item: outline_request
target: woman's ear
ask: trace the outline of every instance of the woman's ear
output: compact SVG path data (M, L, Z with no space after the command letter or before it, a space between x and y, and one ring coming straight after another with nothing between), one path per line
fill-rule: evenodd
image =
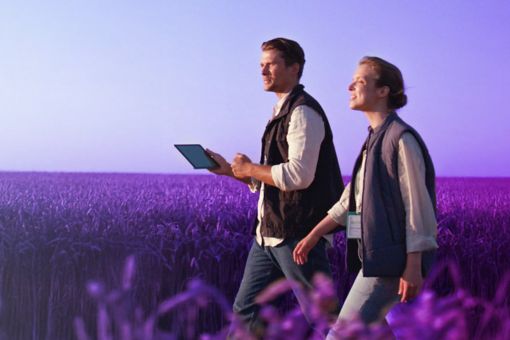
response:
M378 87L377 91L380 98L383 98L389 96L390 90L389 86L383 86L379 88Z

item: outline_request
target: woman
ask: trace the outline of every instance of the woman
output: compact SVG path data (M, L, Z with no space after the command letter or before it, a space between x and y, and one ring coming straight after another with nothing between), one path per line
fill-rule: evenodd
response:
M347 226L347 263L350 270L359 272L339 314L338 320L349 319L357 315L367 324L383 320L388 310L399 301L405 302L417 295L423 283L423 277L432 261L436 247L437 224L435 214L435 175L433 165L426 147L418 133L394 112L407 103L402 75L398 68L385 60L375 57L365 57L360 61L349 88L351 109L364 112L370 125L368 137L355 164L351 181L345 189L340 200L328 211L328 215L303 239L298 243L293 252L294 259L299 265L306 262L308 253L323 235L340 226Z

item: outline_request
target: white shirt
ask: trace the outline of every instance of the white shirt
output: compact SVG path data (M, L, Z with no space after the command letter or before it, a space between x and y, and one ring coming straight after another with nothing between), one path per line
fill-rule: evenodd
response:
M425 166L422 152L420 147L414 136L410 133L404 133L399 141L398 148L398 165L399 181L402 198L406 212L406 242L407 252L419 252L434 249L438 247L436 240L437 234L437 223L432 203L425 182ZM339 201L328 211L328 215L336 222L342 225L346 225L349 206L349 198L352 185L349 183L346 187ZM366 155L365 150L362 157L362 163L356 175L355 190L356 211L361 213L364 172Z
M310 107L302 105L297 107L293 110L286 139L288 146L288 162L283 163L271 166L271 174L277 188L283 191L290 191L304 189L308 187L314 180L321 144L325 135L325 130L324 123L321 116ZM250 185L251 191L255 191L260 184L260 194L258 202L258 225L256 229L256 240L258 244L262 245L262 238L265 246L276 246L281 243L285 239L272 237L262 237L260 231L260 222L264 214L263 207L264 192L265 184L257 181ZM276 116L280 113L281 108L288 94L277 102L273 110L273 115Z

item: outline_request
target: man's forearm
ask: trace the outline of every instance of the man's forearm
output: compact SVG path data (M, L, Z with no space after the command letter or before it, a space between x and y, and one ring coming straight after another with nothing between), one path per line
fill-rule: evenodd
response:
M268 185L275 186L276 186L271 173L271 166L269 165L265 165L253 164L253 162L250 166L250 177L254 178Z

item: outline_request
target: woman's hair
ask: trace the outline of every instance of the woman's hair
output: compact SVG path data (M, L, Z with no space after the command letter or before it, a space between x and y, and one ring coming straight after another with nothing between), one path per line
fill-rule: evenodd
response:
M403 77L401 71L394 65L378 57L370 56L365 56L360 60L359 65L363 65L365 64L371 66L379 76L376 82L376 86L379 87L388 86L389 92L387 104L389 109L396 110L406 105L407 101L407 97L405 93Z
M298 79L300 79L302 75L305 62L304 52L300 45L295 41L289 39L283 38L276 38L262 43L261 48L263 52L268 50L275 49L279 51L287 67L295 63L298 63L300 67L298 74Z

